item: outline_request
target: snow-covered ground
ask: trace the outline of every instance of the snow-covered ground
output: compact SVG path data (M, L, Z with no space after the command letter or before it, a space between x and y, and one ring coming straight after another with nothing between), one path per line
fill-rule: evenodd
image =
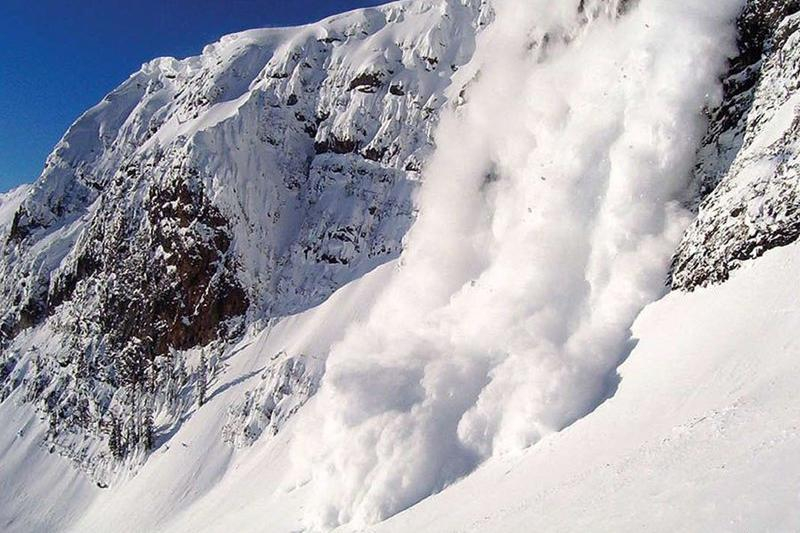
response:
M689 294L675 293L648 307L634 325L635 348L620 370L621 382L615 395L592 413L560 433L553 434L525 452L493 459L468 477L373 529L381 532L534 531L796 531L800 526L800 381L800 297L795 289L800 275L800 245L772 251L761 260L746 266L727 284ZM215 531L291 531L299 525L305 499L304 491L270 493L257 461L182 514L165 529L169 531L192 531L199 527Z
M673 293L645 309L633 328L636 345L620 370L621 382L613 397L571 427L549 436L522 453L493 458L468 477L376 527L375 531L660 531L794 531L800 528L800 361L800 301L796 289L800 273L800 245L774 250L736 272L728 283L690 293ZM0 408L0 424L5 428L0 445L3 461L0 523L5 531L48 531L68 528L75 531L294 531L302 529L309 488L293 486L290 463L292 430L239 450L224 445L219 437L229 399L251 386L266 358L280 351L314 354L336 339L349 321L362 317L394 267L389 264L341 290L324 305L275 325L270 332L244 342L225 374L210 388L211 400L159 449L133 480L105 489L93 487L64 461L32 448L45 427L28 408L20 409L6 401Z
M286 318L255 335L248 336L221 358L225 369L209 387L208 402L189 416L176 432L163 437L143 469L135 475L123 471L111 483L111 488L96 487L81 473L57 455L49 455L39 445L45 441L47 425L31 407L18 401L21 388L0 405L0 452L3 474L0 481L0 529L4 531L51 531L73 527L77 531L146 531L166 527L166 523L175 523L182 510L192 509L185 519L197 519L206 508L217 518L220 512L219 503L229 501L223 508L234 509L236 503L252 503L273 492L286 473L288 453L286 437L263 438L250 448L236 449L221 439L229 414L229 408L266 377L265 370L276 357L304 358L310 371L322 371L315 363L343 334L348 324L361 319L392 270L391 263L343 288L321 306L297 316ZM260 520L250 526L259 531Z
M771 251L763 259L747 265L726 284L690 294L674 293L645 309L634 326L635 348L620 369L622 380L615 395L582 420L561 432L550 436L520 455L492 461L464 480L374 529L378 531L510 531L800 531L800 294L797 289L800 276L800 245Z

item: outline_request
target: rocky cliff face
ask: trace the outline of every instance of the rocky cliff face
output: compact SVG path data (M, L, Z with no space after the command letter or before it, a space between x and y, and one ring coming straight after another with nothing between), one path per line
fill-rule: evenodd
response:
M789 244L800 237L800 60L800 3L793 0L760 0L748 2L739 22L741 55L733 61L729 75L724 83L724 99L722 105L712 113L710 129L702 147L696 173L700 201L698 217L686 233L675 256L672 281L673 288L690 290L700 286L725 281L731 271L745 261L758 257L771 248Z
M344 284L400 254L403 236L414 220L414 197L422 167L434 146L433 133L441 110L465 97L476 36L494 18L487 0L420 0L350 13L302 28L256 30L228 36L186 61L164 58L150 62L76 122L55 149L36 183L1 197L0 212L0 401L19 390L24 401L34 403L50 424L49 445L100 477L107 467L126 457L142 457L159 439L159 428L173 428L199 403L229 341L280 318L318 305ZM711 122L696 168L698 216L676 253L671 284L679 290L722 281L741 262L800 236L799 162L800 15L797 1L752 0L741 18L740 57L733 60L720 107L710 112ZM315 391L322 369L303 354L269 354L259 385L231 409L223 437L237 447L275 430ZM580 4L588 14L608 7L603 1ZM622 12L628 3L619 1L612 8Z
M482 1L427 0L359 11L300 28L256 30L228 36L205 48L202 55L184 60L161 58L147 64L72 126L47 161L43 174L32 187L4 198L0 258L0 319L4 351L0 385L4 397L20 386L50 420L54 445L99 439L119 458L153 445L153 414L177 421L202 385L215 365L214 353L245 329L319 304L342 285L400 254L402 237L414 219L413 195L423 163L434 146L433 133L439 112L459 85L459 69L471 59L477 33L492 20L491 8ZM291 383L293 365L278 360L261 396L272 397ZM313 392L312 381L301 388L304 398Z

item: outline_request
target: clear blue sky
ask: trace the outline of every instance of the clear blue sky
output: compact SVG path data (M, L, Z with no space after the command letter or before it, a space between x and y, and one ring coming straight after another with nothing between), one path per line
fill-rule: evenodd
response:
M5 191L21 183L34 180L40 172L47 154L74 120L148 60L160 56L184 57L198 54L204 45L228 33L258 27L292 25L315 21L328 15L359 7L384 3L379 0L0 0L0 191Z

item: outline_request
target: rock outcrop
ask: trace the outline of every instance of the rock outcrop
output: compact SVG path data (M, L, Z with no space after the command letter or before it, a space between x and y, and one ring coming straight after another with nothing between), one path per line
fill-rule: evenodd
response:
M712 113L710 129L701 150L696 172L699 207L698 217L686 233L675 256L671 283L673 288L687 290L727 280L730 272L743 262L760 256L769 249L790 244L800 237L800 76L800 3L795 0L755 0L749 2L739 21L740 37L740 55L732 63L729 75L725 80L723 104Z
M51 422L51 445L72 457L123 457L145 452L158 441L158 427L178 423L216 369L216 354L248 328L319 305L339 287L400 254L402 238L414 219L413 199L422 165L434 147L433 131L451 90L458 90L459 69L470 60L478 32L493 19L490 5L481 1L422 0L357 11L299 28L254 30L224 37L195 58L153 60L76 121L49 157L42 175L31 187L3 200L0 227L0 341L3 345L0 390L4 398L19 387ZM269 387L287 388L300 364L277 361L258 397L278 399L282 395ZM303 401L314 391L308 383L295 395ZM261 418L280 412L262 401Z

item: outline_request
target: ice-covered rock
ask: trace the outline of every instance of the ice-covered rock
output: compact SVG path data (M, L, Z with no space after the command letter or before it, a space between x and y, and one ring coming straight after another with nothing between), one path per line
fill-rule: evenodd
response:
M726 280L730 272L744 261L758 257L773 247L786 245L800 238L800 73L800 3L793 0L761 0L749 2L739 22L741 55L735 60L725 84L725 98L722 105L712 115L711 127L702 147L696 173L701 203L697 219L687 231L675 256L672 279L673 288L689 289Z
M38 181L3 198L0 243L0 325L2 333L4 374L17 376L0 384L6 394L23 382L37 384L27 396L52 419L53 439L62 433L87 431L126 449L150 447L151 413L161 413L162 425L176 423L186 405L169 401L158 387L167 381L188 396L215 371L211 360L201 363L195 347L218 351L248 328L319 305L341 286L400 254L402 238L414 219L414 196L424 161L432 151L439 112L464 82L459 69L471 59L477 33L492 20L492 8L482 0L421 0L356 11L298 28L253 30L227 36L190 59L154 59L76 121L52 153ZM172 376L177 354L185 352L190 367L181 377ZM283 381L270 380L262 394L273 397ZM265 371L291 374L298 365ZM52 342L33 341L45 331Z

